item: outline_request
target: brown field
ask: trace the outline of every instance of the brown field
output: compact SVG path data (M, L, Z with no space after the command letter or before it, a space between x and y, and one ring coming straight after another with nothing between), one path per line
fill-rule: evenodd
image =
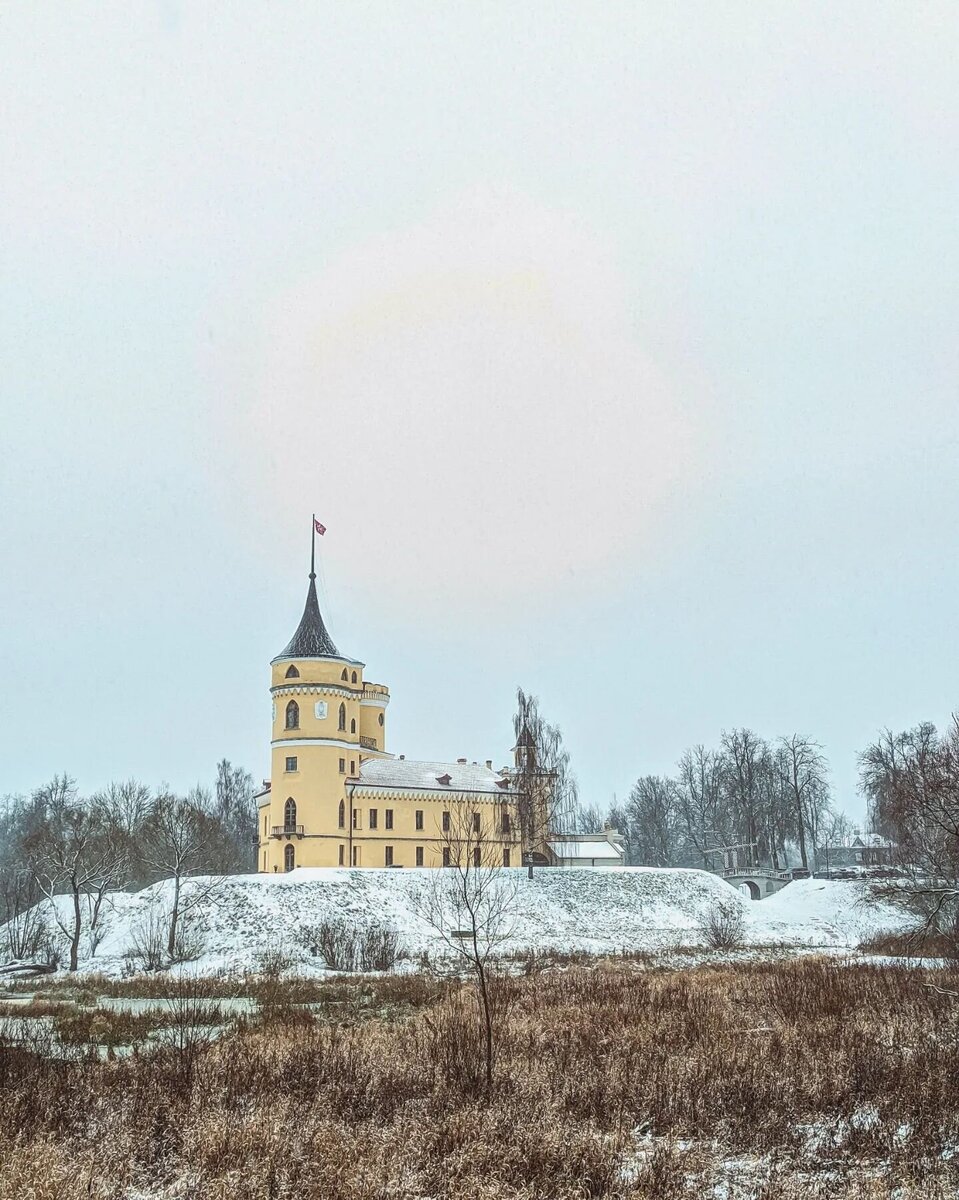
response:
M792 1200L834 1196L935 1200L959 1193L959 1064L959 974L805 960L660 971L630 960L556 966L496 981L497 1056L494 1089L487 1092L472 986L404 976L330 985L337 1002L318 1016L296 1005L324 985L273 982L260 996L260 1016L211 1046L188 1023L163 1048L114 1061L63 1061L0 1046L0 1200L143 1200L161 1197L180 1200L396 1200L407 1197L451 1198L720 1197ZM190 985L180 985L186 1010Z

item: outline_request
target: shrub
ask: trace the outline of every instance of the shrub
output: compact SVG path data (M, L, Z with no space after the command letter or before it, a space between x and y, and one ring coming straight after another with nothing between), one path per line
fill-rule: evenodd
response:
M389 971L394 967L399 955L399 939L395 930L375 923L360 925L340 919L322 921L316 924L299 926L296 938L312 957L321 957L328 968L345 972L366 971Z
M732 909L718 906L710 912L703 930L707 944L712 950L731 950L740 948L743 944L745 933L745 923L742 913Z

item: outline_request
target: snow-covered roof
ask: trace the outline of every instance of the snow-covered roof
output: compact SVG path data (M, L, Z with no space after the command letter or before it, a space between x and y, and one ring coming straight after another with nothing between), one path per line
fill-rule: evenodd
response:
M361 762L358 782L354 785L361 791L371 788L387 790L422 790L434 792L467 792L473 794L511 795L506 777L500 772L475 763L421 761L406 759L369 759Z
M560 840L549 843L551 851L559 858L568 859L581 858L586 859L614 857L619 858L624 857L622 848L604 838L595 839L569 840Z

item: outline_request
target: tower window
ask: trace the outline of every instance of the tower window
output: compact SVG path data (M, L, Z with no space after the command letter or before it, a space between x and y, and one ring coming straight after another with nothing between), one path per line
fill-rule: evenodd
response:
M503 853L503 866L508 868L511 864L510 858L511 858L510 852L510 848L504 848Z
M341 799L339 803L338 814L338 827L342 829L345 827L345 802Z
M444 847L442 853L443 863L443 867L447 868L451 866L451 856L449 847Z
M423 819L424 815L422 810L415 810L415 829L418 831L422 831L424 827L424 821Z
M291 796L286 802L284 808L284 828L285 832L291 832L295 830L296 826L296 819L297 807L294 799Z
M394 810L388 809L385 812L385 828L391 831L394 827Z
M351 718L350 726L350 730L351 734L356 734L356 720Z
M291 664L288 668L285 674L285 678L299 678L299 672L295 665Z
M344 668L341 674L341 680L347 683L348 679L348 673L346 668Z
M415 865L421 868L424 864L424 851L422 846L417 846L415 849Z
M358 856L358 849L355 845L352 849L352 866L355 867L357 866Z
M368 826L370 830L376 829L378 826L378 810L372 807L369 811L369 824Z
M338 859L338 866L344 866L345 852L345 848L343 844L340 844L339 848Z
M473 866L477 868L481 866L481 852L479 847L475 847L473 851Z
M352 672L351 681L354 684L358 683L357 682L357 674L355 670Z
M360 828L359 820L360 816L360 810L355 807L352 811L352 826L355 831Z
M394 865L393 860L393 846L387 845L385 848L385 867L391 867Z
M345 758L340 757L339 762L339 772L345 774Z
M339 705L338 720L338 731L346 731L346 707L344 702Z
M286 707L286 717L285 719L286 729L290 730L299 728L299 708L298 703L294 700L290 700Z
M285 770L289 773L296 772L298 759L294 756L286 757L286 763Z
M350 770L351 776L355 776L356 772L355 760L351 760L350 765Z
M289 872L293 870L295 866L295 855L294 846L290 843L286 845L284 852L284 865L285 871Z

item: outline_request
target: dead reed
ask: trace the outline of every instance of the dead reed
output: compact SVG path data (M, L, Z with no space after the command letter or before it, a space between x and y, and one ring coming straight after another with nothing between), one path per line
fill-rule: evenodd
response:
M959 975L808 959L774 964L712 966L682 971L649 970L621 960L500 978L496 985L498 1051L494 1090L485 1089L476 1007L468 985L392 979L364 983L378 1017L370 1020L287 1020L279 1003L266 1023L247 1026L213 1045L163 1049L117 1062L57 1062L7 1046L0 1055L0 1199L112 1200L127 1195L213 1200L382 1200L409 1197L477 1198L692 1197L722 1183L727 1197L854 1197L954 1195L959 1179L959 1015ZM380 989L418 988L413 1003L392 1006Z

